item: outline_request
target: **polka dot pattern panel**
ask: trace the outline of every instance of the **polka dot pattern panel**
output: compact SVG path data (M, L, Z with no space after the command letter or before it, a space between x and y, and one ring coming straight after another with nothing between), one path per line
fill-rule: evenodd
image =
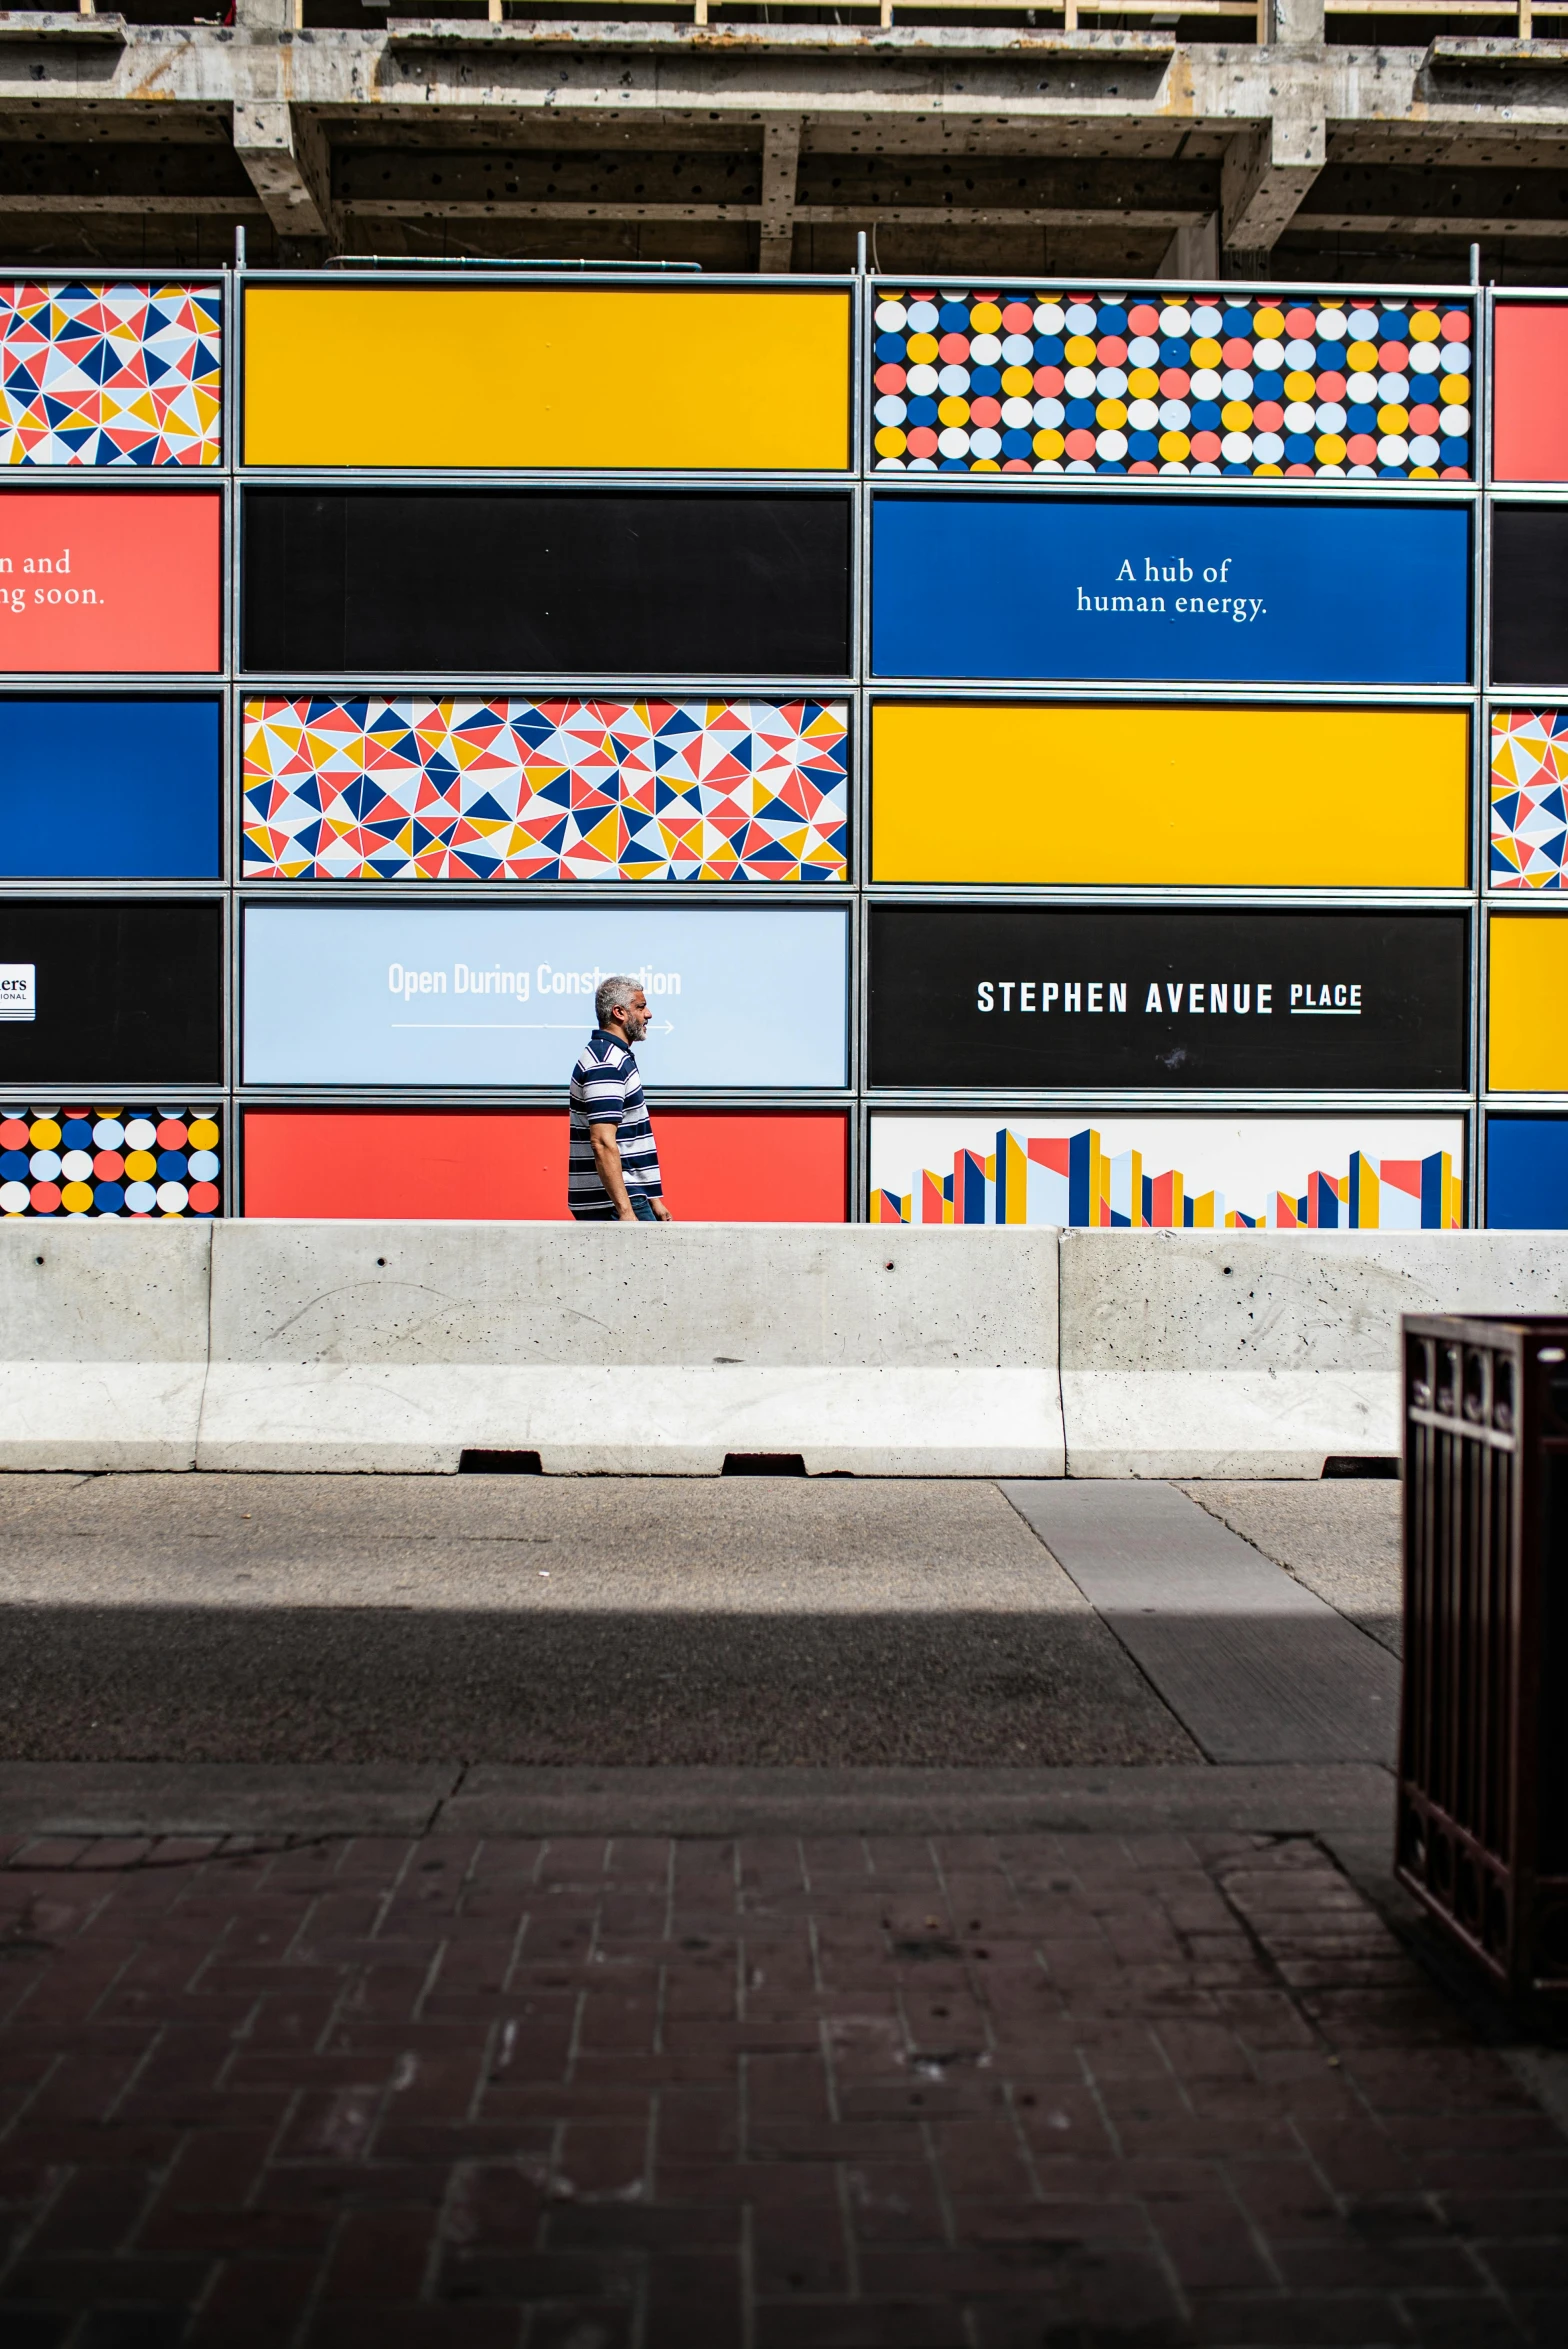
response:
M200 1105L0 1104L0 1216L10 1219L46 1217L138 1220L203 1219L217 1215L222 1203L223 1165L220 1112Z
M872 335L871 460L879 471L1437 481L1471 479L1473 445L1472 318L1469 306L1439 300L1050 292L878 288Z

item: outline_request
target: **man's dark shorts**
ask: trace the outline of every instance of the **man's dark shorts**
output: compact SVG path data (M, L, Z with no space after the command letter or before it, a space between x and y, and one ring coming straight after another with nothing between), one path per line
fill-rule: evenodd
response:
M636 1221L652 1223L658 1221L650 1195L634 1189L628 1195ZM617 1219L613 1206L603 1210L593 1209L577 1209L573 1211L575 1220L584 1221L612 1221Z

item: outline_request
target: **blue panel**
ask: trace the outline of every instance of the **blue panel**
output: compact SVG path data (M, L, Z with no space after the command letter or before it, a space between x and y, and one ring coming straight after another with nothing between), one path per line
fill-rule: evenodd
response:
M131 879L216 878L220 875L220 709L216 700L85 698L7 699L0 703L0 876L7 878Z
M873 667L878 675L934 678L1425 684L1464 683L1469 677L1469 508L1236 501L879 496L873 525Z
M1568 1117L1492 1117L1487 1127L1487 1226L1491 1228L1538 1230L1568 1228Z
M244 929L244 1076L251 1083L531 1084L565 1087L578 1049L593 1027L595 984L618 971L642 977L653 1010L650 1032L637 1057L656 1100L660 1084L727 1087L840 1086L846 1082L847 916L839 910L404 906L251 906Z

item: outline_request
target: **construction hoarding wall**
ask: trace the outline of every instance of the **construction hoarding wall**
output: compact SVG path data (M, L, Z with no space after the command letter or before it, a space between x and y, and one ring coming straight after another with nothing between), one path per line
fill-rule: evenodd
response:
M1568 1091L1568 1019L1564 1018L1565 988L1568 984L1568 919L1560 915L1495 913L1489 924L1490 978L1488 1027L1490 1088L1496 1092Z
M641 1051L674 1211L685 1218L1403 1231L1567 1219L1563 868L1568 850L1568 438L1557 399L1568 304L1553 292L731 279L515 271L21 280L0 288L0 675L0 1059L5 1215L560 1218L566 1077L606 973L642 975L653 1019Z
M1568 847L1568 813L1565 809L1564 785L1568 778L1568 710L1494 708L1491 718L1489 818L1489 882L1494 889L1556 891L1563 887L1565 851Z
M244 526L242 637L244 666L259 672L458 675L602 673L617 676L845 677L850 668L851 505L848 496L663 490L651 492L362 487L347 491L246 488L241 497Z
M11 488L0 492L0 672L211 672L220 669L222 497L211 491L128 490L51 492Z
M1295 684L1460 685L1470 677L1470 513L1467 506L1205 501L1149 498L935 497L879 494L873 504L873 669L881 677Z
M1494 323L1494 477L1500 481L1568 481L1568 412L1561 391L1568 368L1568 306L1561 303L1509 303L1498 308Z
M1468 480L1474 446L1474 316L1470 301L1415 297L1345 298L1205 291L1192 298L1172 288L1095 294L1013 285L1001 293L879 287L874 312L872 446L878 471L1089 472L1116 479L1157 474L1260 478Z
M871 914L870 1023L872 1080L885 1086L1121 1086L1153 1089L1458 1090L1467 1080L1468 917L1461 911L1378 913L1210 909L1168 913L1137 908L1033 910L877 906Z
M1489 1119L1486 1221L1492 1227L1520 1229L1568 1229L1568 1116L1525 1117L1503 1114Z
M0 974L25 973L26 995L0 1004L0 1088L63 1076L77 1081L224 1084L223 983L224 908L216 899L131 896L0 898Z
M295 697L246 700L243 706L243 874L246 879L555 881L662 880L847 881L850 743L847 702L588 698Z
M222 705L215 697L110 695L58 697L0 697L0 874L9 879L221 879L222 868Z
M0 1105L0 1215L19 1216L204 1218L219 1213L223 1202L225 1174L220 1111L205 1105L136 1102L40 1104L11 1101Z
M1040 1224L1103 1229L1450 1230L1463 1224L1464 1121L1460 1119L1174 1116L1138 1113L1078 1119L1021 1114L994 1120L974 1112L964 1116L877 1115L871 1132L872 1221L923 1225Z
M640 979L652 1011L646 1058L674 1085L739 1088L842 1087L847 1075L847 915L840 910L510 907L252 905L245 913L244 1077L257 1084L558 1085L594 1022L595 992L602 979L623 971ZM784 1017L770 1018L775 1003L788 1003Z
M115 281L95 284L48 279L0 284L0 463L10 467L57 469L219 467L223 462L222 401L224 288L221 283Z
M886 883L1284 888L1463 888L1468 877L1470 821L1469 726L1465 710L1144 703L1081 704L879 701L871 713L873 877Z
M819 471L849 466L852 302L848 290L418 286L317 286L250 287L246 299L245 457L254 466Z
M1493 518L1492 544L1491 679L1498 686L1560 685L1568 681L1568 507L1558 504L1498 503Z
M266 1216L565 1220L568 1125L557 1109L316 1109L249 1110L245 1122L245 1213ZM665 1199L679 1221L840 1222L847 1209L848 1120L842 1112L719 1112L672 1110L660 1114L658 1137Z

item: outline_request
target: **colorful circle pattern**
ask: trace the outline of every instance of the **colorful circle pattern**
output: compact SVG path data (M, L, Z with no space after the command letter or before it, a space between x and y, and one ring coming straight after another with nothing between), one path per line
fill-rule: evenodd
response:
M1196 295L881 289L874 313L872 431L878 471L1210 476L1376 480L1468 480L1473 439L1472 320L1467 306L1420 300Z
M133 1220L204 1218L216 1215L221 1204L220 1126L215 1111L189 1107L0 1106L0 1215L9 1218L48 1216L114 1218Z

